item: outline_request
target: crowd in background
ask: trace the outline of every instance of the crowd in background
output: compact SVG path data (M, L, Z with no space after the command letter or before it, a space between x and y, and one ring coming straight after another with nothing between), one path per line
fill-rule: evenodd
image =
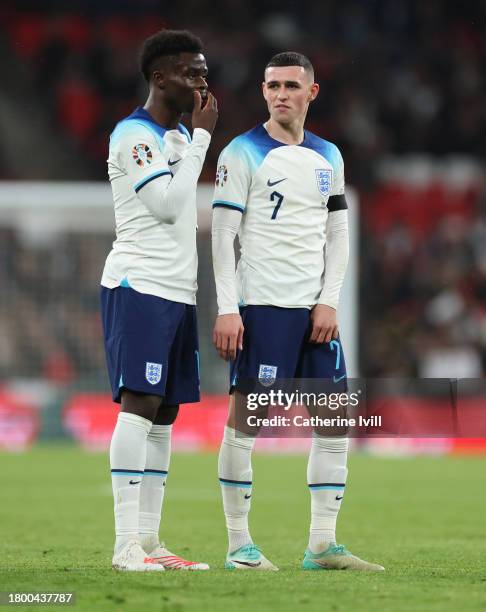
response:
M250 128L266 117L260 87L264 65L274 53L289 48L307 53L314 65L322 90L309 115L309 129L338 144L344 155L347 180L362 196L360 336L361 373L367 376L481 376L486 370L486 191L479 189L468 194L466 206L453 214L437 214L425 231L400 219L381 228L377 222L384 209L378 204L387 194L376 173L380 162L388 156L423 152L435 156L465 152L484 163L486 156L486 5L479 0L463 3L411 0L369 0L314 2L219 0L209 3L186 1L183 10L175 3L163 3L163 11L155 0L133 2L107 3L102 10L90 2L69 4L70 12L56 8L54 2L43 3L43 11L27 1L23 9L0 13L0 20L7 34L6 49L19 64L26 89L46 109L53 131L69 138L92 179L105 180L108 136L115 123L143 101L147 89L137 70L138 47L144 38L162 27L189 28L202 37L209 68L209 84L219 101L220 117L203 172L203 179L212 181L219 151L235 135ZM0 317L0 377L37 373L60 382L105 371L98 317L98 281L112 237L64 236L39 252L30 250L9 228L0 228L1 278ZM419 215L428 202L413 203ZM390 195L385 205L393 209L395 199ZM27 163L24 175L4 178L29 178Z
M422 232L411 223L395 222L383 232L368 226L362 245L361 286L361 370L366 376L389 377L406 377L477 378L486 374L486 189L468 193L472 210L437 215ZM461 202L461 193L457 197Z
M11 53L23 64L32 94L47 108L54 125L72 138L94 178L104 179L108 136L117 120L129 114L146 96L146 86L138 70L138 51L142 40L162 27L188 27L203 38L209 70L209 84L218 99L221 113L202 178L212 180L219 151L233 136L254 126L266 116L260 87L265 64L275 52L296 48L311 57L322 90L310 113L309 128L339 145L345 155L348 180L359 188L372 187L376 161L386 155L422 151L440 155L453 151L486 156L486 48L485 41L486 5L480 0L459 3L436 0L352 0L319 2L219 0L209 3L190 0L182 4L144 0L134 3L110 3L95 9L90 2L57 3L41 3L23 3L21 10L0 13Z

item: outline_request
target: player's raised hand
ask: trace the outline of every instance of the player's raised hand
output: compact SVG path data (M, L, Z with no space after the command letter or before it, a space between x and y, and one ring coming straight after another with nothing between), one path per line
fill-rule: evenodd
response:
M322 304L316 304L311 312L311 320L312 328L309 340L309 342L320 344L329 342L333 339L338 339L338 327L337 323L336 310L329 306Z
M237 350L243 350L243 337L244 327L240 314L227 314L217 316L213 334L213 342L221 358L227 361L236 359Z
M211 134L213 133L218 117L218 111L217 102L214 96L209 92L208 92L206 101L204 105L200 92L196 90L194 93L194 106L192 116L192 125L193 129L198 128L203 128Z

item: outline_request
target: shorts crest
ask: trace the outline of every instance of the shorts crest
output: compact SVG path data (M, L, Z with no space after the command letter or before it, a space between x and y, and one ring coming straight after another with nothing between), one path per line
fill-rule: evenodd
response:
M259 373L258 378L260 383L264 386L270 386L274 384L276 377L278 367L272 365L260 364L259 369Z
M162 370L162 364L154 363L150 362L146 362L146 374L145 372L146 379L150 384L155 385L160 382L161 378Z

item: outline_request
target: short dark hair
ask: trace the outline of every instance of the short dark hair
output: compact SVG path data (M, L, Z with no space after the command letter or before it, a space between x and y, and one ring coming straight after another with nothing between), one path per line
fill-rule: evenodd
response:
M311 61L304 55L297 52L288 51L279 53L273 56L267 64L265 70L270 67L302 66L304 70L314 76L314 71Z
M181 53L201 53L203 49L202 42L197 36L186 30L171 30L165 29L156 33L144 41L140 55L140 69L146 80L149 81L153 70L153 63L161 57L175 56Z

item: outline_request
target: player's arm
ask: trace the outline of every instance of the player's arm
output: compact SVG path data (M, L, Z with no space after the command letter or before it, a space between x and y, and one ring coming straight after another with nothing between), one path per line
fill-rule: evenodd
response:
M196 191L197 183L216 122L218 112L215 98L210 93L204 108L201 108L201 98L199 92L195 92L195 104L192 117L193 131L193 138L185 157L180 163L177 174L173 176L163 155L159 153L157 167L151 168L151 172L137 178L137 170L128 159L127 164L130 173L138 179L133 185L139 199L161 223L173 224L182 213L188 201L187 194ZM157 144L152 139L150 148L157 152Z
M239 312L236 286L234 241L241 222L242 215L239 211L224 207L215 207L213 211L212 230L212 244L213 266L217 294L218 312L213 333L213 341L220 356L227 360L236 358L236 349L242 349L244 327Z
M243 348L243 335L244 329L238 306L238 298L236 285L234 241L239 229L246 204L251 180L251 174L243 149L233 142L221 153L218 163L218 170L213 202L212 243L213 263L218 305L218 312L213 333L213 341L220 356L226 360L235 359L237 350Z
M340 170L337 174L333 188L327 204L328 214L326 228L325 267L323 287L317 303L314 307L311 314L312 329L310 338L310 342L321 343L327 343L338 337L337 311L340 292L343 284L349 258L349 238L347 205L344 193L344 173L341 157Z

